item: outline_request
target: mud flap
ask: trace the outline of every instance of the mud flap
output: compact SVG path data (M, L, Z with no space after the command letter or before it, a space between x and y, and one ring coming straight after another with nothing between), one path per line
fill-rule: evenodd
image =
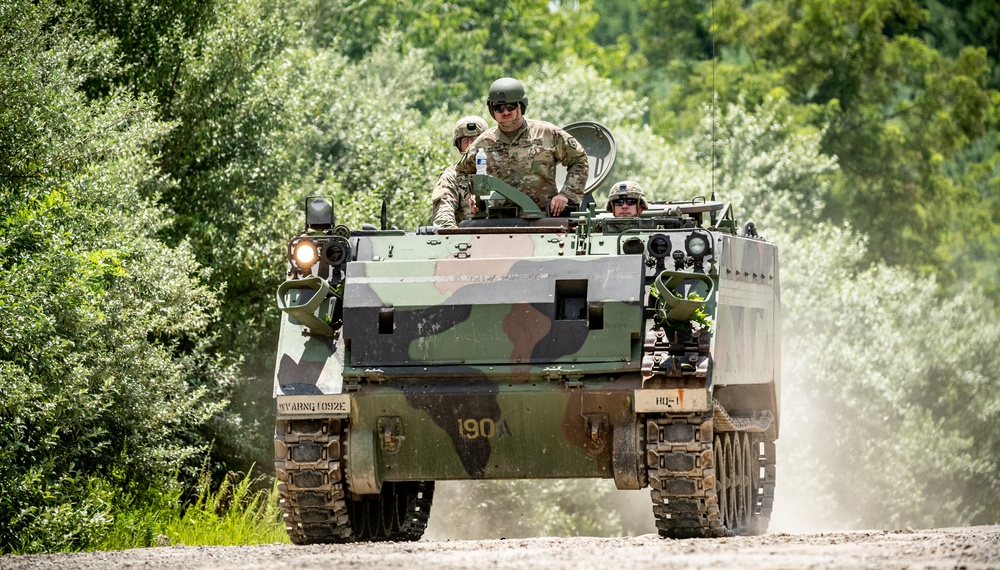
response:
M618 426L613 429L612 458L613 477L617 488L624 490L637 490L647 486L646 467L644 454L645 448L641 435L641 426L637 423L630 423Z
M351 430L348 434L347 443L347 465L345 475L348 488L352 493L367 495L381 493L382 482L378 469L380 461L377 455L375 441L375 434L366 430Z

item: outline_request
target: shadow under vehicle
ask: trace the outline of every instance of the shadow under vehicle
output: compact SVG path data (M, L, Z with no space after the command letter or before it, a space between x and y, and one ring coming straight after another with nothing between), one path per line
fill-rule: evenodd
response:
M421 228L415 233L386 228L384 210L381 228L352 229L335 222L333 204L325 197L308 197L304 232L289 243L288 278L276 292L282 318L274 384L277 410L275 456L281 506L290 538L297 544L375 540L418 540L427 526L435 481L468 479L611 478L620 489L651 488L653 514L661 537L704 537L765 533L772 509L779 412L779 287L777 250L748 222L739 228L729 204L697 198L687 202L654 203L638 218L613 218L590 203L567 218L549 218L521 193L495 178L477 174L474 184L484 199L479 216L454 229ZM615 160L612 134L595 122L567 126L592 157L588 194L606 177Z

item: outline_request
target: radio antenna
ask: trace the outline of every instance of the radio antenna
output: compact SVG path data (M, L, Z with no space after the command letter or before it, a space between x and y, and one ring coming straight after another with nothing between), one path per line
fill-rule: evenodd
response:
M715 186L716 152L716 120L715 116L716 112L716 86L715 82L716 66L715 40L714 33L714 0L712 0L709 31L712 43L712 50L711 54L712 62L712 87L710 111L711 115L711 201L716 201ZM710 214L712 226L716 225L716 216L714 208Z

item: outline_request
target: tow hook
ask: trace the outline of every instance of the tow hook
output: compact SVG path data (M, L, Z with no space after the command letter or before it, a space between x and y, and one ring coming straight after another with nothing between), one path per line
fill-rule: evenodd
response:
M402 435L401 420L399 417L378 417L378 428L380 435L381 445L384 453L392 455L398 453L402 442L406 437Z
M586 414L586 426L587 438L586 447L589 454L594 455L600 454L605 448L609 430L609 423L607 414Z

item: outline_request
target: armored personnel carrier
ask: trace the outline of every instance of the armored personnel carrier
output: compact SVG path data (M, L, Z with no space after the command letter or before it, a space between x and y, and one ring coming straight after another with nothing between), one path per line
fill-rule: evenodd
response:
M332 201L322 197L307 198L304 233L289 242L287 279L276 294L282 318L274 384L276 403L275 460L281 508L291 540L298 544L376 540L418 540L427 526L436 480L609 477L621 489L651 488L652 510L660 536L680 538L764 533L772 510L779 411L779 279L776 247L758 236L751 222L739 227L729 205L703 199L651 204L638 218L613 218L592 203L568 218L548 218L524 195L494 177L476 175L474 184L484 200L479 216L454 229L425 228L412 232L376 227L353 229L336 223ZM567 126L592 157L588 193L608 175L615 158L612 134L596 122Z

